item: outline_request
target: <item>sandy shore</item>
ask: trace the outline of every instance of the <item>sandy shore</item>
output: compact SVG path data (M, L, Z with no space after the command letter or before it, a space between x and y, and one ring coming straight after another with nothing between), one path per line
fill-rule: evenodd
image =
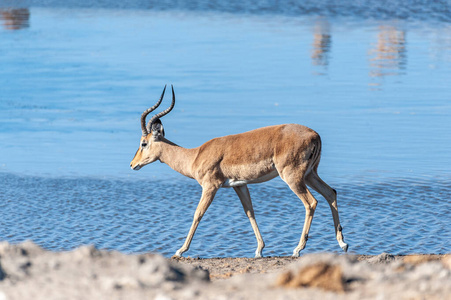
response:
M3 241L0 245L0 300L9 299L224 299L451 299L451 255L419 255L397 256L383 253L377 256L355 255L341 255L328 253L303 255L299 258L283 257L254 258L168 259L156 254L128 255L113 251L98 250L91 246L84 246L69 252L53 252L44 250L31 242L13 245Z

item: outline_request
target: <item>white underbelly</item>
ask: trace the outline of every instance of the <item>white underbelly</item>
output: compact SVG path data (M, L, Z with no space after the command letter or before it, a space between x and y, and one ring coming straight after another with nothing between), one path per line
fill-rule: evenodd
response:
M271 180L279 175L276 169L275 169L270 172L260 177L254 179L244 180L226 179L224 183L220 186L225 188L232 187L236 187L245 185L249 184L260 183Z

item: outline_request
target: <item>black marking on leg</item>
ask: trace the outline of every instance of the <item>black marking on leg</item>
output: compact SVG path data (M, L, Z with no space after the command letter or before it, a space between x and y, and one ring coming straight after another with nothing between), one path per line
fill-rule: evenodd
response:
M305 234L305 241L309 240L308 239L308 234Z
M337 231L341 232L342 231L342 227L343 226L339 225L338 224Z

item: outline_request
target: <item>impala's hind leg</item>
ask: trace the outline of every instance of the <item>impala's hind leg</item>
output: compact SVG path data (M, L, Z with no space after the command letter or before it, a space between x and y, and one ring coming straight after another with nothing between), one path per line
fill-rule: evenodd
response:
M337 195L336 191L326 184L319 176L316 171L317 170L312 170L306 177L306 183L316 191L322 195L328 202L332 213L333 218L336 237L339 244L342 249L347 253L348 245L344 242L344 238L342 232L342 227L340 224L337 202Z
M314 213L317 205L317 201L314 197L310 192L304 183L303 178L303 172L291 172L285 169L283 172L279 173L282 179L288 184L291 189L300 199L303 203L305 207L305 219L302 234L298 245L293 251L293 257L298 257L300 251L304 249L308 239L308 235L311 225Z
M258 245L255 254L255 258L262 257L262 250L265 245L258 227L255 217L252 203L247 185L242 185L244 186L234 187L235 192L236 192L240 199L245 212L249 219L255 235L257 240Z
M293 257L299 257L299 252L305 248L306 243L308 239L308 235L311 225L315 210L317 205L317 201L307 188L304 183L294 185L290 185L290 187L296 195L300 198L304 205L306 211L305 215L305 219L302 234L298 245L293 251Z

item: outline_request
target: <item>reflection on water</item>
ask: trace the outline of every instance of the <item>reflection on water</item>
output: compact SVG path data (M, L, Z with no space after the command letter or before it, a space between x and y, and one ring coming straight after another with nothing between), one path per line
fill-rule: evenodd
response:
M451 62L451 24L446 24L436 30L427 34L432 36L433 45L432 46L430 52L433 58L438 61ZM430 67L435 68L440 67L435 64L431 64Z
M369 45L368 57L370 68L369 73L370 81L369 85L374 86L380 86L382 77L401 75L404 73L407 63L406 30L400 29L392 21L388 21L378 27L377 41ZM327 74L327 68L330 63L332 40L331 25L327 17L317 17L312 30L313 37L312 46L310 57L313 65L319 67L323 67L322 71L317 71L313 74L322 75ZM0 10L0 19L3 23L3 27L7 30L15 30L29 28L30 11L26 8L4 8ZM443 55L443 52L449 56L449 51L443 51L444 48L448 50L451 48L448 34L438 34L434 55ZM204 2L194 2L198 5Z
M390 25L381 25L378 29L379 32L377 38L377 42L373 44L369 52L370 70L369 77L380 77L397 75L401 75L405 69L407 65L406 32L397 28L396 26ZM374 86L380 83L373 82Z
M370 65L369 76L371 81L369 85L378 86L382 83L376 79L380 77L402 75L406 69L407 59L406 30L400 30L397 26L392 25L392 21L387 21L386 24L378 26L377 42L370 44L368 53ZM323 71L315 72L316 75L323 75L327 73L327 68L331 62L332 35L331 30L331 25L327 18L321 17L315 21L314 26L312 31L313 37L311 53L311 58L313 66L323 67ZM356 57L355 60L357 64L359 57ZM338 60L343 57L337 57Z
M311 56L312 61L313 65L327 67L329 63L329 55L331 50L331 46L332 38L330 30L330 25L327 19L321 18L315 22L313 33L313 38Z
M3 25L6 30L16 30L25 28L29 27L29 22L30 14L29 9L25 8L12 8L10 9L0 9L0 21L2 21Z

